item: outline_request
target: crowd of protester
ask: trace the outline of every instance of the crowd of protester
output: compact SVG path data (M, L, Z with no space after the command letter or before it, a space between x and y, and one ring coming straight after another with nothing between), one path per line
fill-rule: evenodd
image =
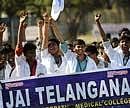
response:
M36 42L27 42L26 39L25 32L27 25L25 20L27 19L28 14L25 12L23 12L20 17L19 24L17 43L16 48L14 49L7 43L3 43L2 38L3 38L3 34L6 28L6 25L2 23L0 26L0 80L13 79L27 77L32 76L41 77L47 75L55 75L70 74L84 72L93 72L97 71L97 73L99 69L108 69L129 67L130 65L130 30L127 28L123 28L119 32L119 39L117 38L108 39L101 25L100 21L101 15L99 15L99 14L95 16L95 21L99 30L100 34L102 38L102 42L95 42L86 45L85 41L81 39L77 39L68 45L64 39L63 40L63 35L59 30L57 25L55 21L46 13L43 15L43 19L38 21L38 32L38 37ZM51 29L54 34L54 38L50 38L49 35L50 30L48 29Z

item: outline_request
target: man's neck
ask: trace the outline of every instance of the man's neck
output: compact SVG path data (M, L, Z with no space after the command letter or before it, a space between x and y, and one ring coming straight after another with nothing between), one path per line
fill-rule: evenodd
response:
M84 54L80 55L77 56L80 61L83 61L86 57L86 55Z
M61 56L62 55L58 52L54 54L52 54L52 56L57 57Z
M10 64L10 65L13 69L15 66L15 64Z
M127 52L123 52L123 53L125 56L129 56L130 54L130 52L128 50Z
M27 61L30 67L31 66L34 64L35 59L33 60L27 60Z

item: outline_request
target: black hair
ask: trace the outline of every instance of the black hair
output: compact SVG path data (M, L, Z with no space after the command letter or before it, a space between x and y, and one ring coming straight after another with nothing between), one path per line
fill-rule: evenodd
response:
M95 41L91 43L93 45L97 47L98 42L95 42Z
M122 28L118 33L119 36L121 36L122 32L130 33L130 30L127 28Z
M49 41L55 42L59 47L60 41L58 39L52 38L53 39L49 39Z
M123 40L127 40L130 41L130 31L128 32L129 31L125 32L122 32L120 38L119 36L119 41Z
M81 39L76 39L73 43L73 47L75 47L77 45L82 45L86 46L85 41Z
M111 42L119 42L119 39L115 37L111 39Z
M130 41L130 34L129 36L125 35L123 35L119 37L119 41L123 40L127 40Z
M73 47L73 44L69 44L71 43L67 44L69 47Z
M36 50L36 45L32 43L29 42L25 44L23 48L23 53L26 54L26 52L32 50Z
M85 52L90 52L91 54L95 54L95 52L97 56L98 55L98 51L96 46L90 44L86 46Z
M7 43L3 44L0 48L0 53L3 54L8 54L12 49L11 45Z

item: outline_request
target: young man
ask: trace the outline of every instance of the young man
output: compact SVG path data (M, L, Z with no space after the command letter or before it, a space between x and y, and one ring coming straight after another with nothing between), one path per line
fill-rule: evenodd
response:
M114 47L113 49L109 41L106 40L106 36L104 31L100 23L100 19L101 15L96 15L95 18L96 23L98 28L101 35L105 50L109 57L111 62L112 67L116 68L125 67L129 67L130 65L130 58L129 60L130 56L130 50L129 52L130 46L130 34L129 29L126 33L125 31L121 33L120 32L119 43L119 47L114 49Z
M70 68L67 62L67 59L64 53L61 52L60 46L60 42L62 43L64 41L62 37L59 38L58 35L59 37L59 31L57 27L56 26L55 22L51 19L50 20L47 14L45 15L44 16L44 20L43 31L43 35L42 50L42 64L44 64L47 68L47 74L55 75L64 74L70 73ZM57 38L56 40L56 38L48 39L48 33L49 25L51 26L54 33Z
M47 72L51 72L57 74L55 73L59 73L58 72L63 74L64 73L71 73L84 71L89 70L94 70L96 69L96 65L93 60L89 57L85 55L85 42L80 40L77 40L77 42L75 42L74 47L76 53L71 52L68 48L67 43L65 43L65 42L62 35L53 19L50 19L50 26L51 26L54 33L57 39L52 39L46 42L44 41L44 48L43 52L45 53L41 54L45 56L43 57L42 58L44 63L47 64L49 71ZM48 26L48 21L44 19L44 24L43 31L44 34L43 39L46 40L48 40L48 30L49 24ZM61 43L61 49L60 51L58 39ZM62 49L62 53L61 51ZM46 63L45 61L46 59ZM46 44L47 43L49 44ZM48 49L45 49L46 48Z
M86 45L84 41L80 39L78 39L74 41L73 44L74 49L74 53L72 53L71 58L72 56L71 60L74 62L72 62L73 72L80 72L89 71L93 71L97 69L96 65L94 61L95 60L93 60L88 56L85 54L85 51Z
M102 59L104 58L98 57L98 55L99 53L96 47L96 46L89 44L91 45L87 45L86 47L86 51L85 51L88 56L92 58L95 62L98 69L101 69L108 68L108 64L110 64Z
M0 71L3 71L3 78L2 79L6 80L7 79L11 79L15 78L17 74L16 75L15 60L15 50L10 47L12 46L7 43L6 43L2 45L1 46L0 53L0 67L2 67L2 70ZM4 32L6 28L6 25L4 24L3 23L0 27L0 38L1 38L0 41L1 45L3 43L3 33L1 33L2 32Z
M66 58L68 66L69 66L70 73L80 72L87 71L91 71L97 69L95 62L89 57L85 55L85 49L86 45L84 41L80 39L77 39L77 40L73 42L73 52L70 50L69 50L67 45L63 39L63 37L61 33L58 29L56 25L55 24L55 23L52 24L53 30L55 33L57 37L57 39L59 39L60 40L62 44L61 43L61 48Z
M24 25L25 21L25 20L27 16L27 13L22 13L20 19L20 21L18 33L18 39L16 49L15 53L16 51L15 58L16 66L18 77L22 78L23 77L34 76L38 76L46 74L46 67L39 63L39 61L35 58L36 56L36 46L32 43L27 42L23 47L22 43L24 39L25 31Z
M7 58L5 68L5 80L8 79L15 79L15 78L17 74L16 75L17 71L16 73L15 62L15 51L12 47L11 49L11 45L6 44L8 45L6 45L7 49L6 47L7 53L6 51L7 55Z

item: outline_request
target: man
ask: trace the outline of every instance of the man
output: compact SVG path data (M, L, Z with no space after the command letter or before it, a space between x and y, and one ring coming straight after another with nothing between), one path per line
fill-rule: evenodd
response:
M4 43L3 47L0 52L2 53L0 54L5 55L2 57L6 58L3 60L5 60L4 67L4 77L5 81L7 79L12 79L17 76L16 72L15 63L15 50L11 48L11 45L5 44Z
M78 39L74 41L73 44L74 49L74 53L72 53L72 59L70 59L74 62L72 62L73 66L72 64L73 68L72 67L73 71L74 72L80 72L89 71L93 71L97 69L96 65L94 61L95 60L93 60L88 56L85 54L85 51L86 45L84 41L80 39Z
M20 21L18 33L18 39L16 49L15 58L16 66L18 77L23 78L21 77L36 76L40 76L46 74L46 70L45 66L44 66L41 64L39 62L35 57L36 57L36 46L32 43L27 42L23 47L22 43L24 39L25 30L24 26L25 20L27 17L27 13L23 12L25 13L22 13L20 17Z
M112 67L116 68L125 67L129 67L130 65L130 58L129 60L130 56L130 50L129 52L130 46L130 34L129 30L126 32L122 32L120 33L119 42L119 47L114 49L114 47L113 49L109 41L106 40L106 36L104 31L100 23L100 21L101 15L96 15L95 18L96 23L101 35L102 39L105 49L105 50L109 57L111 62Z
M3 32L5 31L6 27L6 25L5 24L1 24L0 27L0 42L1 46L0 51L0 67L1 73L0 74L1 78L0 79L7 79L14 78L16 75L15 60L14 55L15 57L15 53L14 49L13 49L10 47L12 46L7 43L3 44Z
M79 72L88 71L92 71L96 69L97 69L95 62L89 57L85 55L85 49L86 45L84 41L80 39L75 40L73 43L73 53L72 51L68 49L67 42L66 44L61 33L58 29L54 21L52 19L52 28L55 33L57 37L57 39L59 39L60 40L62 44L61 45L62 52L63 52L66 58L70 73Z
M108 68L108 65L109 63L103 60L104 59L98 56L99 53L96 47L97 46L91 45L87 45L86 49L85 53L86 51L86 54L94 60L98 69L101 69Z
M60 47L60 43L63 43L64 41L62 37L59 38L58 35L59 37L59 31L57 27L56 26L55 22L51 19L50 20L47 14L46 14L42 17L44 18L43 33L42 51L41 55L42 54L41 60L42 58L42 64L44 64L47 68L47 74L56 75L65 74L70 73L70 68L67 61L66 55L62 52L61 51ZM48 39L48 32L49 26L51 26L54 33L57 38L56 40L56 38Z

